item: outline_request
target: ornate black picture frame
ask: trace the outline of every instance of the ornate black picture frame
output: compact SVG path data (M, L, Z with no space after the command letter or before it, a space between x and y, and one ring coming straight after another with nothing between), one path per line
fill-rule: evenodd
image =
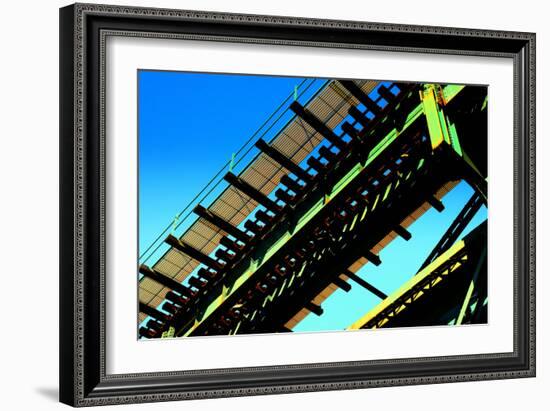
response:
M61 209L60 326L60 401L75 406L81 406L312 391L528 377L535 377L535 34L528 33L325 20L82 4L76 4L60 9L60 205ZM514 350L510 353L502 353L393 360L377 360L225 369L110 375L105 372L105 229L105 181L104 168L105 148L105 40L108 35L160 38L187 38L284 45L291 45L509 58L513 60L514 77Z

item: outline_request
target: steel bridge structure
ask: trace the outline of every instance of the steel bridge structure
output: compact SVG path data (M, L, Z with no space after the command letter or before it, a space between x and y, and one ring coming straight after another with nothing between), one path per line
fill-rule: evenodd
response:
M196 222L181 236L168 235L164 240L170 249L153 265L140 264L139 322L147 321L139 330L140 338L151 338L289 332L309 314L323 315L323 302L338 288L348 292L353 285L363 287L380 299L380 303L351 325L349 329L426 325L482 323L487 321L486 222L461 239L461 235L481 206L487 203L487 91L485 87L474 86L341 80L331 80L324 89L304 106L294 100L288 108L295 114L286 128L270 142L260 139L255 142L258 155L240 174L229 172L223 177L228 187L211 205L195 205ZM380 251L398 236L410 242L412 235L407 228L431 208L443 212L442 197L461 181L466 181L475 192L420 267L406 267L411 278L389 296L356 274L366 264L382 265Z

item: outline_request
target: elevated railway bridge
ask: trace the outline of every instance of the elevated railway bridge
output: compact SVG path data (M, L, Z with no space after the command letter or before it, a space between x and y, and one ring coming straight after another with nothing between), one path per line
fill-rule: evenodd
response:
M227 188L210 204L197 204L194 209L196 220L180 237L169 234L164 240L170 249L153 265L140 264L140 323L147 319L139 331L140 338L147 338L289 332L309 314L323 315L323 302L338 288L348 292L353 285L363 287L380 299L380 303L351 325L349 329L438 324L485 322L487 317L486 254L486 227L483 223L460 241L460 236L479 208L487 202L487 103L485 87L407 83L381 83L374 81L332 80L304 106L294 100L287 108L295 114L278 135L269 142L259 139L254 143L258 154L240 174L229 172L223 177ZM380 251L398 236L408 241L413 237L407 228L431 208L443 211L442 197L461 181L466 181L475 192L420 267L403 267L410 272L410 280L389 296L356 274L366 264L382 265Z

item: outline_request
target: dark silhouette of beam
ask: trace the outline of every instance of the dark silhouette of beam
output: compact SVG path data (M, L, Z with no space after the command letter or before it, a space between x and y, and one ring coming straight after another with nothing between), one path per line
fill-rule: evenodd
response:
M215 252L215 256L220 259L226 262L229 262L235 258L235 254L229 253L228 251L221 248L218 248Z
M370 124L371 120L355 106L351 106L348 110L348 112L353 118L353 119L364 127L368 127Z
M321 316L324 312L324 311L321 306L315 304L311 302L307 302L309 303L306 303L304 308L317 315L317 316Z
M165 322L165 321L169 320L170 316L164 313L163 313L156 309L140 301L139 306L139 311L161 322Z
M380 113L381 109L366 93L362 91L360 87L354 82L349 80L339 80L340 84L345 88L370 111L376 115L376 114Z
M207 281L201 280L197 277L190 277L189 280L189 285L198 289L199 290L206 286L207 285Z
M325 146L322 146L319 150L319 155L324 158L328 161L332 161L336 159L336 154L331 151L330 149Z
M222 230L227 233L240 240L244 242L248 241L250 238L247 234L215 214L209 210L200 205L198 205L194 208L193 212L199 216Z
M245 221L244 226L246 229L250 231L256 235L260 234L263 231L264 227L250 220L246 220L248 221Z
M281 208L277 203L272 200L255 188L243 180L233 174L234 173L228 172L224 177L225 180L233 186L244 193L252 199L261 204L272 211L279 211Z
M189 300L188 298L185 298L177 294L172 291L171 291L166 294L165 298L170 301L182 307L186 305Z
M308 110L304 108L301 104L295 101L290 105L290 108L294 113L300 117L314 129L325 138L335 146L341 150L345 149L346 143L339 137L327 126L318 118L312 113Z
M419 272L447 250L451 245L455 243L458 238L483 204L483 197L477 192L475 192L468 201L448 228L421 266L418 271Z
M170 302L166 301L167 302L164 302L161 308L165 311L171 314L171 315L175 315L177 314L179 310L178 309L175 305Z
M224 236L220 238L220 245L221 245L234 252L234 253L238 253L240 251L245 247L241 245L225 236Z
M383 299L387 298L387 295L366 281L354 273L348 270L344 273L344 274L361 286L369 291L378 297L383 300Z
M291 160L282 153L272 146L268 145L262 138L255 143L255 146L268 156L302 180L306 182L311 180L312 176L308 174L305 170Z
M207 266L216 270L220 269L224 266L219 262L197 250L191 246L181 241L172 235L169 234L165 241L166 243L180 251L199 262Z
M182 295L189 297L191 296L191 292L187 287L180 283L174 280L143 264L139 268L139 272L145 276L166 287L177 292Z
M139 336L142 337L150 339L155 338L158 333L158 331L151 329L143 327L140 327L139 330Z
M348 292L350 291L352 287L351 286L349 283L343 280L339 277L337 277L331 282L334 284L338 287L342 289L343 291Z
M403 227L400 225L396 225L398 226L395 226L393 231L394 231L401 237L407 241L409 241L412 237L411 233Z
M275 196L280 200L286 203L287 204L291 205L295 204L296 200L295 196L290 194L284 190L279 188L275 192Z
M268 224L273 220L273 217L263 210L258 210L255 214L256 219L267 225Z
M307 159L306 163L318 173L322 173L326 170L326 166L322 163L315 157L312 156Z
M216 277L219 274L216 272L211 270L204 267L201 267L197 272L197 276L200 278L205 279L203 280L208 281Z
M355 140L359 140L359 131L354 128L349 122L344 122L341 127L344 132Z
M291 178L287 175L283 175L280 181L280 183L284 185L289 189L298 194L298 193L302 191L303 186L302 186L296 181Z
M396 95L395 95L386 87L382 85L383 86L379 86L377 90L380 96L389 103L396 98Z
M433 196L430 196L427 201L431 206L439 212L445 211L444 210L445 208L442 202Z
M148 321L147 320L146 327L153 330L157 332L161 332L162 328L163 325L160 323L152 319Z
M379 266L381 263L381 259L377 255L373 253L369 250L363 252L364 256L372 263L377 266Z

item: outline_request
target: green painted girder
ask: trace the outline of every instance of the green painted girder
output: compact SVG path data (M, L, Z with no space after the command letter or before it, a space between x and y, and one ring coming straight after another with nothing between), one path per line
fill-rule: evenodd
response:
M467 87L459 85L448 85L442 88L440 85L426 84L420 93L424 112L426 117L429 133L430 140L434 150L444 143L452 148L458 157L463 161L465 178L469 184L480 193L487 204L487 183L486 176L482 173L468 154L464 150L457 132L457 125L453 120L452 111L447 106ZM478 109L480 113L487 111L486 96L484 100ZM487 130L481 130L486 136Z
M436 149L440 144L445 143L449 145L456 151L459 156L462 156L462 152L457 134L455 126L447 117L438 101L437 92L441 90L440 86L428 83L420 93L422 102L423 110L427 120L429 135L432 145L432 149ZM455 92L449 93L442 92L449 98L454 98L463 88L463 86L452 86Z

